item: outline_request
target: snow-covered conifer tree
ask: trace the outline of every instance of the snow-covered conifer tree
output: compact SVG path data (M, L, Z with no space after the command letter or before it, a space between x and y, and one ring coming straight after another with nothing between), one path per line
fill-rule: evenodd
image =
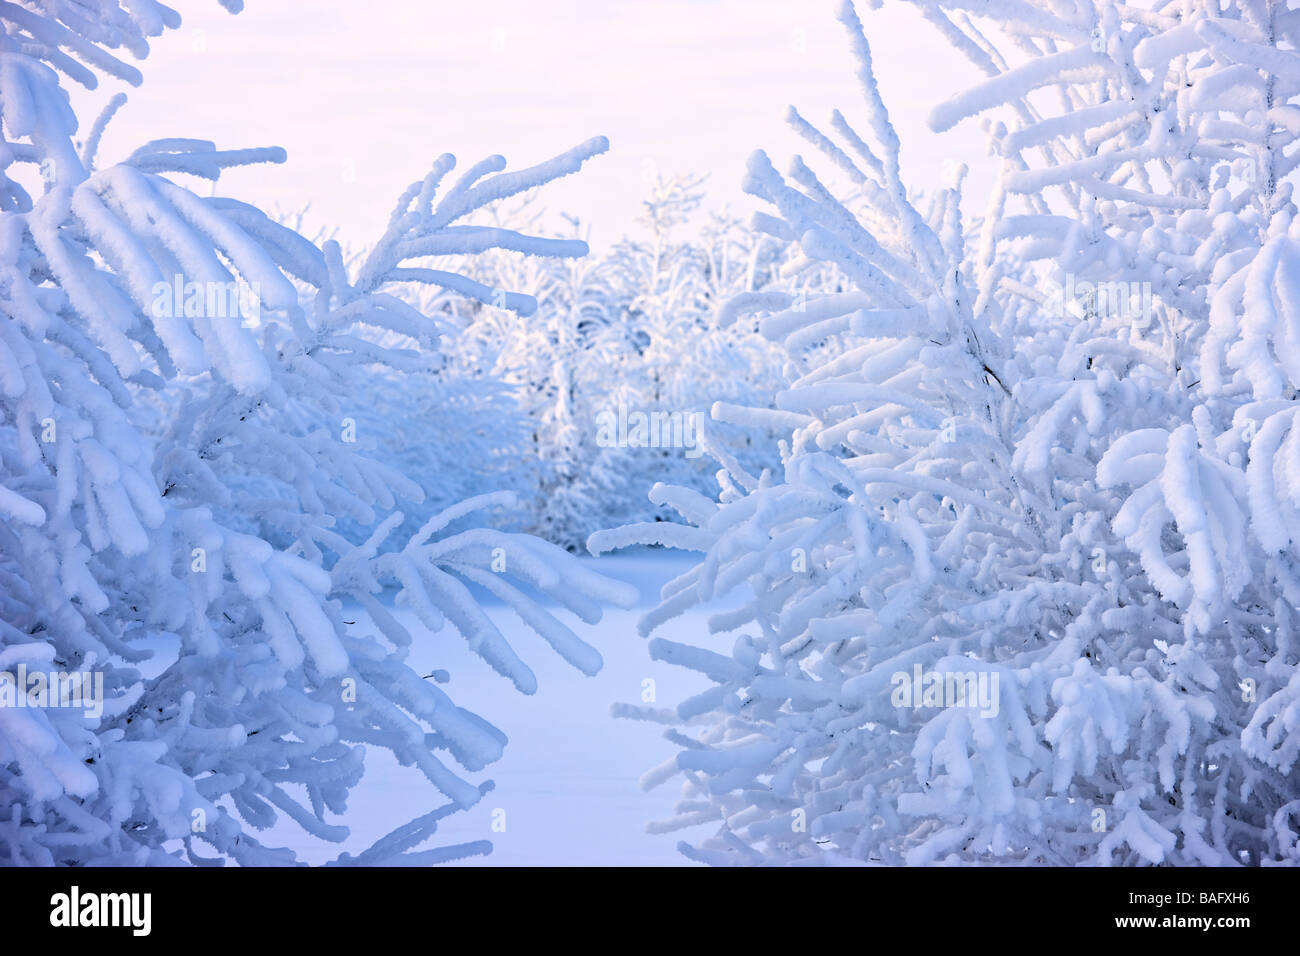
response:
M317 245L236 199L200 197L176 181L179 173L213 180L230 165L284 160L280 149L221 150L199 140L155 139L118 164L96 164L97 143L112 109L83 131L61 84L65 78L93 88L100 73L138 84L140 73L113 53L147 54L147 39L180 24L175 12L153 0L11 3L0 10L0 672L0 859L15 864L289 863L295 857L254 837L283 814L320 840L340 841L348 831L334 820L364 771L364 744L374 744L420 770L448 801L341 863L436 862L490 849L484 841L420 851L442 817L477 802L491 785L466 778L500 756L505 736L407 665L414 635L378 599L385 585L441 640L455 629L486 662L526 694L537 679L480 607L471 586L504 600L566 660L590 674L601 657L531 595L543 594L586 621L598 620L602 601L628 602L634 596L540 539L483 528L454 532L447 527L467 512L509 504L508 496L486 494L446 508L404 542L386 543L402 517L398 500L421 501L422 488L361 451L375 439L352 407L373 369L420 370L428 355L376 344L376 332L400 333L431 354L438 349L437 327L394 292L405 283L426 283L526 313L536 307L530 296L491 288L435 266L444 257L506 247L530 255L580 257L585 245L466 224L475 209L567 174L607 147L600 137L533 168L504 173L502 157L490 157L454 179L448 154L401 196L384 235L352 270L333 241ZM12 678L18 670L89 674L103 682L102 709L58 706ZM342 533L343 519L374 530L361 541Z
M748 598L709 620L718 642L702 648L661 635L648 644L652 656L704 673L715 686L667 711L627 707L619 712L671 724L681 751L643 780L647 786L684 776L679 814L660 829L707 824L715 831L682 851L710 863L1300 864L1300 675L1295 634L1300 621L1300 427L1295 426L1300 370L1300 223L1291 191L1300 123L1300 15L1281 2L913 2L988 79L934 108L930 125L939 132L981 113L1001 172L984 214L968 227L959 198L963 170L922 204L905 187L899 141L878 90L866 35L851 3L840 12L859 66L863 122L836 112L823 132L792 111L789 119L849 187L842 189L797 157L782 176L761 151L752 157L745 189L773 207L756 221L846 277L852 290L795 303L743 296L728 311L758 310L764 334L783 343L798 372L771 411L719 408L714 414L787 429L782 473L754 475L729 466L719 500L664 486L653 493L689 521L594 534L594 551L643 541L703 552L701 563L667 587L642 632L666 631L683 610L733 592Z
M446 368L423 384L402 377L383 387L393 408L471 383L475 396L500 395L499 431L517 433L522 421L503 407L512 395L532 434L525 441L499 440L517 465L510 477L530 513L526 527L567 548L577 550L593 530L630 521L670 515L645 497L655 480L683 484L709 492L715 487L714 470L703 452L703 436L685 435L692 447L611 443L600 427L623 414L676 416L673 422L704 421L714 401L744 404L769 401L782 381L781 350L756 334L753 320L719 324L713 319L716 306L737 292L791 284L781 271L790 258L790 243L752 230L730 217L715 214L698 233L684 234L688 218L703 200L700 176L657 178L650 183L639 230L600 253L580 259L523 257L506 249L466 258L456 268L489 287L527 290L539 303L535 314L523 316L489 303L458 305L439 291L420 296L421 311L444 315L448 323L463 329L445 349ZM711 428L711 443L752 470L778 462L774 442L743 428L721 425ZM533 230L542 214L527 203L521 208L493 210L499 226ZM440 458L424 454L416 472L443 467ZM581 224L571 219L576 239Z

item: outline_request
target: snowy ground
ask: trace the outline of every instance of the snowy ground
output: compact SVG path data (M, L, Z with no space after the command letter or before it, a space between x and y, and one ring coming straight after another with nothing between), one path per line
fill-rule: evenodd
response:
M651 660L634 624L657 597L661 584L692 566L693 556L652 550L604 557L593 565L604 573L636 584L643 594L638 609L611 612L594 628L565 617L578 634L601 651L606 665L596 677L586 677L562 661L540 638L525 630L508 607L488 604L488 612L538 677L539 691L525 697L470 652L454 630L425 635L411 661L425 673L437 667L450 671L451 681L443 686L456 702L490 720L510 738L503 758L470 780L494 779L496 786L475 809L446 817L429 847L486 839L494 844L492 855L462 860L464 865L690 865L675 849L678 841L696 830L660 835L646 834L645 822L665 817L678 796L679 779L646 793L636 785L641 774L679 749L662 738L663 727L609 716L612 702L641 703L644 680L655 680L656 706L665 707L705 688L707 681L691 672ZM344 850L358 853L390 830L447 801L415 769L399 767L386 752L369 749L367 776L353 794L346 821L352 836L342 845L321 846L286 822L259 837L266 845L291 847L307 862L321 863ZM699 613L683 617L658 634L690 643L705 633L705 616ZM505 810L505 832L491 832L495 809ZM403 621L416 633L419 626L408 614Z

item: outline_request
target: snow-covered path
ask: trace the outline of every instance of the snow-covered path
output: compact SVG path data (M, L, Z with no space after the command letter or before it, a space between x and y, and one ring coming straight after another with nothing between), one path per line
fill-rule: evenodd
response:
M471 652L453 630L419 639L411 661L424 674L438 667L450 671L451 681L443 687L457 703L490 720L510 738L502 759L469 779L495 781L496 786L476 808L446 817L430 847L486 839L495 845L491 856L465 859L463 865L690 865L674 848L684 834L647 835L645 822L665 817L679 794L676 780L646 794L636 784L640 774L671 756L677 748L663 739L661 726L610 717L611 702L641 703L644 681L654 680L655 704L666 707L707 687L707 681L683 669L652 661L634 626L666 581L690 567L692 556L646 551L601 558L595 566L605 574L635 583L643 595L638 609L611 612L594 628L564 616L574 631L601 651L606 665L596 677L586 677L560 659L540 638L522 628L511 610L501 604L488 604L487 611L538 677L539 691L531 697L522 695ZM343 846L321 846L287 823L260 837L269 845L287 845L312 864L325 861L346 850L356 853L393 828L447 801L413 768L402 768L385 752L369 748L367 776L353 794L346 821L352 834ZM705 632L704 616L686 616L662 634L689 642ZM492 832L495 810L504 810L505 832ZM407 615L404 620L415 634L419 626Z

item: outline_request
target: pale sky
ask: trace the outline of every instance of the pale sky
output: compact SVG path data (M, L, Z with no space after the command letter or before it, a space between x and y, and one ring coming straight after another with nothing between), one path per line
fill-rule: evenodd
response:
M815 152L787 129L782 116L788 103L819 125L837 105L852 121L863 114L849 46L831 0L642 0L633 4L590 0L486 0L429 3L247 0L247 10L233 17L211 0L179 0L183 26L157 39L143 66L145 81L110 125L101 150L102 160L119 160L148 139L179 135L214 140L219 148L279 145L288 150L288 163L227 172L217 187L220 194L295 209L311 202L310 223L341 226L341 238L360 246L376 239L398 194L443 152L453 152L461 169L489 154L502 153L513 169L542 160L597 134L610 137L611 152L590 161L579 175L545 187L546 209L574 213L593 223L593 246L600 247L631 227L644 191L644 170L710 173L710 202L743 213L758 207L739 187L744 164L752 149L764 147L781 170L792 154ZM982 136L972 123L945 134L931 134L924 122L932 106L980 78L972 67L940 41L931 27L901 4L887 3L881 12L859 4L891 114L904 144L904 169L912 188L933 188L946 158L987 169ZM73 99L86 130L109 95L124 85L110 82Z

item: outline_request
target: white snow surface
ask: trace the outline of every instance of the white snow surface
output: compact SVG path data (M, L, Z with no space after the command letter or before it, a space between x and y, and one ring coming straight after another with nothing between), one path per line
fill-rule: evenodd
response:
M485 611L514 647L527 656L540 684L536 695L524 696L471 652L449 623L442 633L429 633L408 610L396 609L395 614L416 637L411 663L423 675L437 668L450 672L450 682L441 686L459 705L487 717L510 738L503 757L472 779L495 781L496 787L470 810L451 814L440 823L430 847L489 839L494 852L457 861L468 866L659 866L696 865L676 851L677 841L692 837L692 829L666 834L646 834L645 823L668 817L678 796L678 782L671 781L647 793L638 788L638 777L671 756L675 749L657 725L611 717L612 702L642 703L643 680L655 680L656 706L668 707L710 685L700 674L651 659L636 629L637 618L656 603L660 585L693 566L691 554L641 549L583 561L603 574L635 584L642 592L638 608L611 611L599 625L572 624L576 634L598 649L606 662L598 675L588 678L554 654L531 651L542 639L525 628L509 607L482 596ZM259 837L266 845L291 847L303 861L319 865L345 851L358 853L401 824L447 802L414 767L401 768L388 752L368 748L366 775L353 793L346 818L330 820L350 827L350 837L340 846L313 839L286 817ZM707 645L706 613L696 610L680 618L672 635L681 641ZM493 832L493 811L505 810L505 832ZM365 621L363 610L348 608L347 620Z

